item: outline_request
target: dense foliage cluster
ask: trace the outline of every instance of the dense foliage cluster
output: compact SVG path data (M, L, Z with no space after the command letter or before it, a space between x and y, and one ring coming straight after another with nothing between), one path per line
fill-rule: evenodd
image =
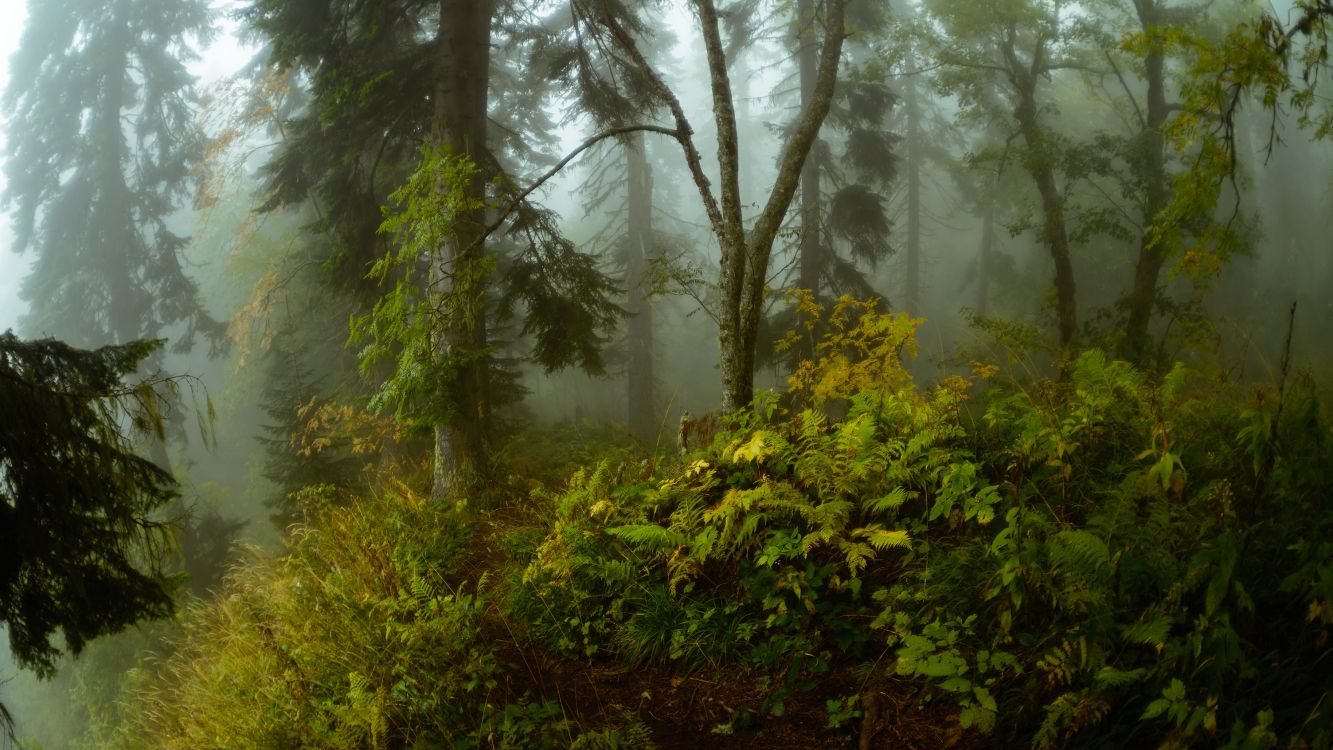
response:
M138 454L123 424L128 420L144 431L161 430L157 393L151 381L131 388L122 383L161 342L147 341L84 352L52 340L25 342L7 332L0 336L0 495L0 620L8 631L10 649L19 663L49 675L54 671L56 658L65 650L78 654L89 640L116 631L143 618L168 614L173 600L153 550L166 542L150 515L177 495L172 477Z

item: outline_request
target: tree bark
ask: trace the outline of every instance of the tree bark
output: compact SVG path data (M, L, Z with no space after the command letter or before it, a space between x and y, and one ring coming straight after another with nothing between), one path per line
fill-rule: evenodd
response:
M829 0L826 6L824 37L814 91L780 157L777 176L764 208L747 234L739 223L739 214L719 238L722 254L722 269L719 285L724 308L721 312L719 340L723 387L723 410L733 412L745 408L753 398L753 379L757 338L772 248L783 219L799 186L800 176L824 120L830 110L845 33L844 28L845 0ZM719 51L717 56L710 53L710 65L715 93L726 84L724 66L719 70L713 60L720 57L721 46L716 21L711 0L698 0L706 45ZM734 144L724 149L721 142L728 138L735 139L734 118L732 114L732 128L719 128L720 153L734 152ZM724 119L730 107L715 111L719 119Z
M1151 44L1144 59L1147 96L1142 132L1140 138L1142 179L1144 186L1143 229L1129 302L1123 356L1141 366L1148 365L1150 344L1148 329L1157 295L1158 282L1165 259L1164 249L1153 239L1152 226L1158 214L1169 200L1165 163L1165 145L1163 129L1170 112L1165 97L1164 52L1161 42L1153 37L1159 22L1156 0L1135 0L1134 4L1142 28Z
M920 108L916 79L910 75L906 80L907 85L905 94L906 134L907 197L905 279L904 296L901 309L912 315L920 314L921 232L920 178L922 153L920 127ZM907 70L916 70L914 55L910 48L905 63Z
M609 31L668 107L677 127L672 134L680 145L720 248L718 324L723 407L728 413L746 407L752 399L756 341L773 242L795 194L803 167L831 104L845 32L844 23L845 0L826 1L825 31L813 98L780 155L777 176L763 209L748 234L743 226L740 208L738 145L735 110L714 0L694 0L705 45L717 132L721 201L715 196L693 137L693 131L678 97L647 62L630 34L609 11L599 16Z
M1040 38L1035 48L1031 65L1025 65L1019 60L1011 36L1002 43L1001 51L1007 61L1009 78L1015 94L1014 116L1027 148L1024 166L1037 187L1043 211L1042 240L1053 260L1059 345L1063 351L1071 346L1078 333L1075 281L1064 213L1064 200L1056 182L1053 160L1045 133L1039 122L1036 100L1036 83L1046 71L1044 62L1046 39Z
M801 174L800 193L800 231L798 273L798 288L809 290L818 297L822 262L820 219L821 215L820 167L816 159L807 158ZM800 105L803 112L814 101L818 67L818 48L815 36L816 15L814 0L798 0L795 27L797 38L800 90Z
M628 321L627 329L628 357L627 377L628 401L628 425L631 433L646 444L654 443L658 428L658 418L655 400L654 361L654 322L652 305L648 297L648 267L656 255L652 229L652 171L647 159L643 133L633 134L628 153L628 223L626 280Z
M984 316L988 313L989 292L993 270L995 201L994 194L997 184L993 183L988 194L983 198L982 229L980 250L978 264L978 283L977 314Z
M491 413L489 373L483 356L487 347L484 270L486 217L486 179L478 170L465 185L465 197L473 207L459 213L452 229L453 238L441 252L431 274L432 294L447 301L448 311L436 341L437 356L455 358L460 362L452 393L444 394L456 409L446 423L435 427L435 456L433 498L439 500L464 492L488 474L489 464L485 437ZM437 80L435 96L436 137L456 155L466 156L476 165L485 164L491 27L494 0L441 0L437 41Z

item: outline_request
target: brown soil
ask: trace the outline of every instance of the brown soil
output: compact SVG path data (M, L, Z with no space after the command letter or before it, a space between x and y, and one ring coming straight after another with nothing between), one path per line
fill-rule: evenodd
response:
M568 719L585 728L623 724L631 718L651 728L654 744L663 750L707 748L892 748L906 750L974 750L989 746L982 735L961 730L954 715L945 705L922 705L922 685L905 681L886 681L877 685L864 685L845 669L828 674L811 689L795 693L785 701L783 716L775 717L762 706L773 690L762 676L738 667L715 674L684 675L664 669L631 668L552 658L535 649L521 648L507 635L494 641L506 670L510 695L530 694L539 699L557 701ZM828 729L826 703L860 691L863 717L853 719L841 728Z

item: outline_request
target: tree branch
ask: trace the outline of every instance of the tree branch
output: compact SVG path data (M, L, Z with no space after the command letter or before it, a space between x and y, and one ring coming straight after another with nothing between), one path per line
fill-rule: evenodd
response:
M649 125L633 125L612 128L598 133L583 142L527 187L518 193L500 213L496 220L485 229L479 241L483 241L497 230L531 194L559 173L582 153L603 140L636 132L654 132L670 136L679 140L679 131L661 126Z
M776 234L798 186L801 171L831 106L841 56L842 44L847 35L844 22L845 0L828 0L825 22L825 34L816 79L815 96L801 117L793 134L782 152L776 179L768 200L747 241L747 252L754 255L752 268L760 270L766 268ZM747 305L758 305L759 299L749 299ZM754 285L762 290L762 282Z
M1147 125L1146 120L1136 99L1133 95L1121 73L1117 65L1110 54L1109 50L1103 49L1104 55L1114 74L1120 83L1125 93L1127 98L1133 106L1136 116L1140 124L1142 130L1147 130Z
M711 184L702 166L702 160L693 140L693 129L677 96L647 61L635 43L633 38L623 27L603 0L602 20L622 48L650 82L657 93L668 105L676 125L674 136L684 150L688 168L695 183L715 234L720 238L724 230L723 216L711 188Z

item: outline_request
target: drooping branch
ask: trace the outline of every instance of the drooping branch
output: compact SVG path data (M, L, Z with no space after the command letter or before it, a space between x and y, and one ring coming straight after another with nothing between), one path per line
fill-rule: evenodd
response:
M500 213L494 222L487 226L481 237L482 242L497 230L531 194L557 175L575 159L584 152L598 143L611 138L637 132L655 132L679 139L678 130L654 125L633 125L611 128L600 132L588 138L528 186L517 193Z
M651 84L655 92L666 102L676 125L674 136L684 151L688 168L697 188L715 234L721 238L725 228L723 217L716 198L713 194L710 181L702 166L702 159L693 140L693 129L677 96L645 58L635 42L633 36L626 31L609 8L603 7L602 21L621 47Z

